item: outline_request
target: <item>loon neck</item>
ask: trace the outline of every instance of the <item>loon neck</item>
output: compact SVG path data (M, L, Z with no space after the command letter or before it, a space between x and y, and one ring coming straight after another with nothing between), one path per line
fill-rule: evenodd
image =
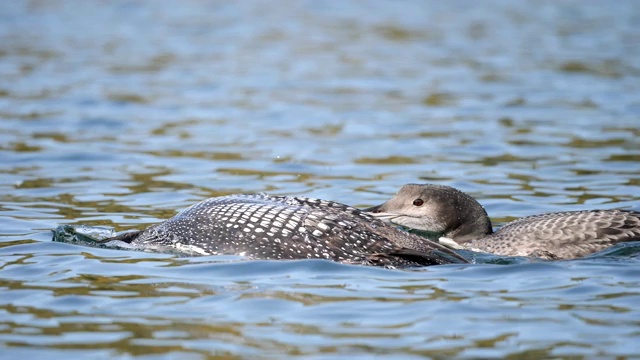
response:
M493 233L492 223L491 222L483 207L476 203L479 208L467 214L466 219L460 222L458 226L449 231L444 233L443 236L450 238L460 244L485 237Z

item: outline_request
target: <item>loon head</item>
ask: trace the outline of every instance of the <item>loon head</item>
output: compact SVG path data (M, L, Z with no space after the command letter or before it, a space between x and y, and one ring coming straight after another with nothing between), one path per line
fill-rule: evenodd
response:
M489 218L483 207L472 197L452 187L428 184L407 184L402 187L398 193L385 203L364 210L373 216L400 226L428 233L439 237L443 236L454 240L459 243L485 236L492 233L492 226Z

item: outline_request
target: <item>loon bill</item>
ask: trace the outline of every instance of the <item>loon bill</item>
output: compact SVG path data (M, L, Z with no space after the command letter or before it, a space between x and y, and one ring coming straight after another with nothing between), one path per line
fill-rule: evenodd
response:
M472 197L452 187L428 184L409 184L402 187L399 192L384 204L363 210L378 218L408 228L435 234L445 240L454 240L453 245L458 244L467 249L505 256L526 256L547 259L569 259L581 257L594 253L621 242L640 241L640 212L628 210L593 210L550 213L525 217L507 224L494 233L491 222L484 208Z
M199 255L225 254L246 256L255 259L327 259L344 263L395 267L422 266L453 263L468 263L466 259L444 246L414 234L409 234L358 209L336 202L300 197L257 195L233 195L208 199L186 208L172 218L141 231L127 232L100 242L119 240L145 249L162 251L171 249Z

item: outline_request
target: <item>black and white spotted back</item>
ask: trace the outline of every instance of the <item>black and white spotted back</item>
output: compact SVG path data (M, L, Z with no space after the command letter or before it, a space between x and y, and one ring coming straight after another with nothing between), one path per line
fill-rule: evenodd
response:
M186 253L203 255L218 254L232 254L246 256L257 259L328 259L340 262L392 266L429 265L465 261L458 255L443 247L426 239L402 231L352 207L340 203L308 198L259 195L234 195L208 199L188 207L171 218L140 232L116 238L147 247L173 248Z

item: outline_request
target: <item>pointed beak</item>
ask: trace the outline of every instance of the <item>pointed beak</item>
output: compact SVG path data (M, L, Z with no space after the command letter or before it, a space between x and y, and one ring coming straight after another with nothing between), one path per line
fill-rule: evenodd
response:
M399 216L399 214L391 213L384 212L383 208L384 204L380 204L382 205L379 205L364 209L361 211L368 213L372 216L386 222L392 222L393 219Z

